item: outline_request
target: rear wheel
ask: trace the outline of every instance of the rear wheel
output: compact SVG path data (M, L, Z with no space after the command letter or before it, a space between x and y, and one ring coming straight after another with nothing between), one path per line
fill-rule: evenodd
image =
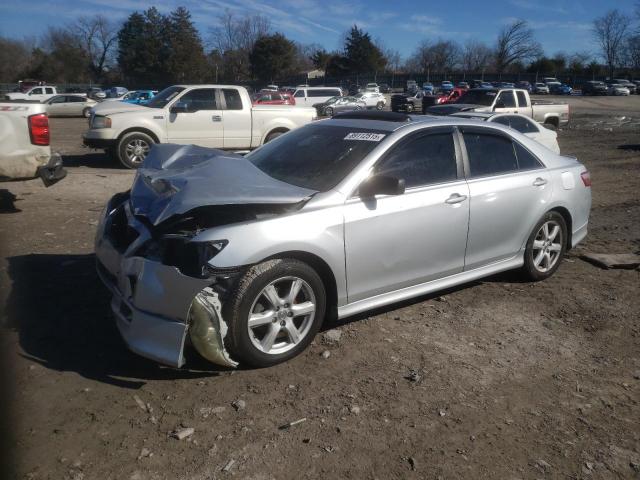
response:
M150 136L141 132L132 132L122 137L118 144L117 150L118 158L123 165L131 169L135 169L140 167L149 152L151 147L156 142Z
M324 317L326 306L326 295L323 283L317 272L307 264L295 259L276 259L261 263L249 269L223 307L223 316L228 325L229 331L225 340L233 358L255 367L267 367L287 360L296 356L306 348L319 330Z
M567 237L567 229L565 220L558 212L548 212L544 216L535 226L529 238L526 246L523 272L528 279L535 281L543 280L553 275L560 265L566 249Z
M376 109L379 110L383 110L384 106L384 102L378 102L376 106Z
M332 107L327 107L325 110L325 115L332 118L334 111Z
M89 107L85 107L82 112L82 116L85 118L89 118L91 114L91 108Z
M276 138L280 136L286 132L280 131L275 131L277 132L272 132L268 134L266 138L264 143L267 143Z
M410 113L414 111L414 107L413 104L409 103L408 105L407 103L406 110L409 114Z

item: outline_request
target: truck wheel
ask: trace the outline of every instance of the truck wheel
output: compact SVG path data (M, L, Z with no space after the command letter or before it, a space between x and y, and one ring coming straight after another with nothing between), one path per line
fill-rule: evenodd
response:
M384 108L384 102L378 102L376 106L376 109L379 110L383 110Z
M92 108L88 107L84 109L83 108L82 115L85 118L89 118L91 114L91 109Z
M407 104L406 109L407 113L410 113L414 111L414 108L413 104Z
M117 149L118 159L126 168L135 169L140 167L153 144L156 143L150 136L141 132L133 132L123 136L120 140Z
M272 132L268 134L264 142L265 144L287 132L279 131L275 131L277 132Z

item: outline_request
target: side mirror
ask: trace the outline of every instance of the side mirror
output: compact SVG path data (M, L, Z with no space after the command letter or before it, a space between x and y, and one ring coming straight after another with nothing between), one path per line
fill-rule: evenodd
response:
M174 114L183 113L187 113L190 111L187 103L178 101L170 108L170 113L176 113Z
M404 179L397 179L399 178L383 175L373 175L364 181L359 188L359 196L363 198L373 198L376 194L391 195L402 195L405 191L405 183Z

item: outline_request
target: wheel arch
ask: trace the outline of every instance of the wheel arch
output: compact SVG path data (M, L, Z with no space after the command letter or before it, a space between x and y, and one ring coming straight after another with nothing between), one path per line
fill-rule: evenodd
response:
M322 280L325 290L327 300L325 321L332 321L337 319L338 293L335 274L327 262L317 255L309 252L298 250L291 250L277 253L261 260L260 263L270 260L277 259L292 258L306 263L316 271Z
M146 128L142 127L133 127L126 129L119 134L117 138L118 144L122 139L123 137L131 133L141 133L145 134L149 136L157 143L161 143L156 133Z
M550 212L555 212L561 215L566 223L567 228L566 251L570 250L572 247L572 218L571 214L568 209L562 206L556 206L548 211Z
M277 127L273 128L266 133L263 138L261 144L264 144L270 135L274 133L286 133L290 131L290 129L286 127L282 126Z

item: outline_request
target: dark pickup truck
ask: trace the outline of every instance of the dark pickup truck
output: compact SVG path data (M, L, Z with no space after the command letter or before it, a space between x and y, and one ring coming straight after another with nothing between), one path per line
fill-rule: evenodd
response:
M403 94L391 95L391 108L393 112L404 112L411 113L415 111L422 111L422 102L425 94L419 90L416 91Z

